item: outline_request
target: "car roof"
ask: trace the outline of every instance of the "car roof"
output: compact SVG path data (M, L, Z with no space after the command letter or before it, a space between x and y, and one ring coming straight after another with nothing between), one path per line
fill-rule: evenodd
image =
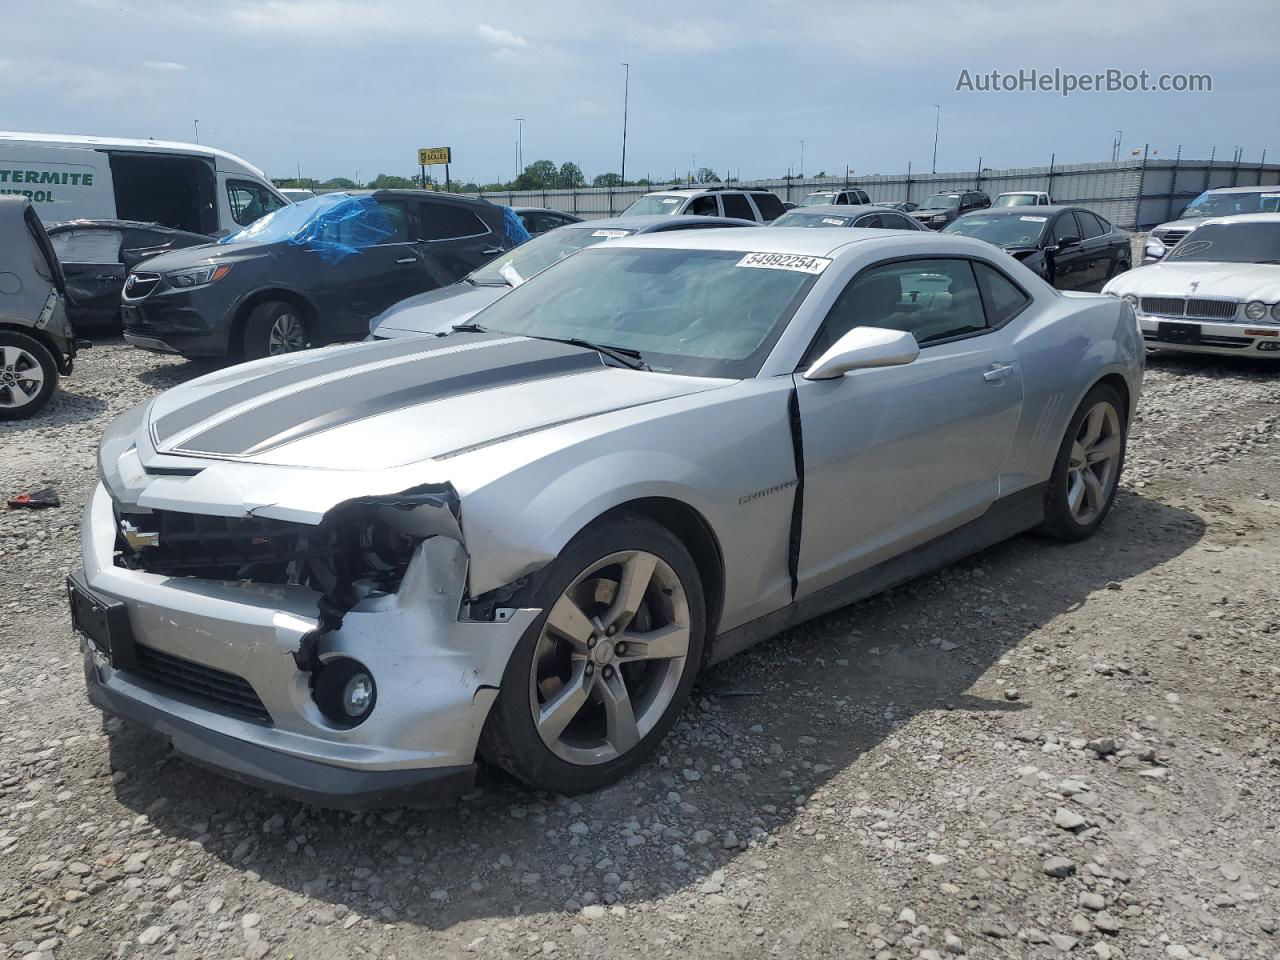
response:
M751 228L729 228L713 230L681 230L647 234L618 239L610 242L609 247L632 246L738 252L762 252L811 256L831 257L842 247L868 238L898 236L906 233L879 229L853 228L846 230L799 230L783 227L764 227Z
M862 214L870 212L887 212L900 215L901 212L886 205L872 203L874 204L816 204L786 212L806 215L827 213L825 214L846 216Z
M1048 196L1047 191L1035 190L1017 190L1013 191L1003 191L996 196L1025 195L1039 195Z
M1051 216L1060 213L1073 210L1081 210L1092 213L1086 208L1076 205L1056 205L1046 205L1003 207L992 207L965 213L960 219L971 216L979 215L990 216L1039 216L1046 215Z
M352 195L370 195L376 197L383 197L408 200L415 199L429 199L435 201L454 202L474 205L479 204L494 206L490 201L482 198L449 192L404 188L390 188L386 189L362 190L354 190L339 191Z
M632 230L643 233L661 227L671 230L676 230L680 224L688 225L705 223L752 227L759 226L753 221L703 215L635 215L582 221L574 224L568 224L558 229L570 230L611 228Z
M1200 227L1207 224L1226 225L1231 225L1243 223L1280 223L1280 212L1266 212L1264 213L1252 213L1210 218L1200 221Z
M1280 184L1274 185L1261 185L1211 188L1208 192L1215 193L1252 193L1257 192L1280 193Z
M187 231L152 222L109 219L78 219L69 221L63 221L47 226L46 230L51 235L74 229L138 229L167 234L184 234L194 236L208 236L195 231ZM215 238L209 235L210 242Z
M725 185L709 185L693 187L675 187L648 191L645 195L675 194L689 196L704 193L720 193L731 192L754 193L765 193L770 192L768 188L760 187L726 186Z
M532 213L548 213L559 214L567 216L577 216L574 214L565 212L546 207L534 207L522 206L512 208L517 214Z
M0 131L0 141L24 141L36 143L63 144L90 147L125 148L144 148L149 151L185 154L224 159L266 180L266 175L263 170L234 154L204 145L184 142L148 139L125 138L9 131Z

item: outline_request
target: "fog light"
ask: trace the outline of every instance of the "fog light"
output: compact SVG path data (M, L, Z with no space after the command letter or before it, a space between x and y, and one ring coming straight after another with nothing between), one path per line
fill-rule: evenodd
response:
M317 674L314 686L313 697L321 711L331 722L344 727L356 726L367 718L375 706L377 697L376 684L370 672L360 662L346 658L339 658L325 662Z
M1274 341L1264 341L1257 344L1257 349L1264 351L1275 351L1280 350L1280 342Z

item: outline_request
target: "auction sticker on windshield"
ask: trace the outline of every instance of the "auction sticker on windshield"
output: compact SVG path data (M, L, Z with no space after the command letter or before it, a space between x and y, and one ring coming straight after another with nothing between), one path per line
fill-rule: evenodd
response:
M629 236L629 231L618 229L599 229L592 232L591 236L605 238L619 238Z
M777 269L814 274L821 274L832 261L828 258L809 256L757 252L746 254L735 266L740 267Z
M1020 221L1042 223L1047 221L1047 217L1039 216L1019 216Z
M844 226L847 221L840 218L835 218L827 217L822 219L822 223L837 226Z

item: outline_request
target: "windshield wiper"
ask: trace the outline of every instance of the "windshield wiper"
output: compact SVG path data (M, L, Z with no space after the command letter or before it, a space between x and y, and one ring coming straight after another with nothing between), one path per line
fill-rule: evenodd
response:
M463 282L479 287L504 287L511 285L504 280L493 281L491 280L478 280L472 277L466 277Z
M467 322L460 324L456 324L451 327L452 330L458 332L483 333L488 332L484 327L472 322Z
M631 369L648 371L652 368L644 361L640 352L633 349L601 344L579 338L563 338L526 334L519 334L530 338L557 342L591 349L622 364Z

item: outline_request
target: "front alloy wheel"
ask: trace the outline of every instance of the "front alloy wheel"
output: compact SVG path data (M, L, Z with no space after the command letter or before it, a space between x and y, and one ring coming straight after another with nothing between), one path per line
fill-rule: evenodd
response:
M574 538L553 562L536 574L512 606L538 607L545 612L531 624L513 650L480 741L482 756L536 787L567 794L599 789L641 765L678 718L702 664L706 623L702 578L688 550L668 529L644 517L616 513L597 522Z
M289 312L276 317L268 336L268 355L275 356L306 349L306 334L304 322L295 313Z
M628 753L652 730L674 700L687 664L690 637L689 603L683 586L669 565L649 552L631 549L606 556L581 573L557 599L540 634L529 677L530 708L540 738L551 752L566 762L586 765L606 763Z

